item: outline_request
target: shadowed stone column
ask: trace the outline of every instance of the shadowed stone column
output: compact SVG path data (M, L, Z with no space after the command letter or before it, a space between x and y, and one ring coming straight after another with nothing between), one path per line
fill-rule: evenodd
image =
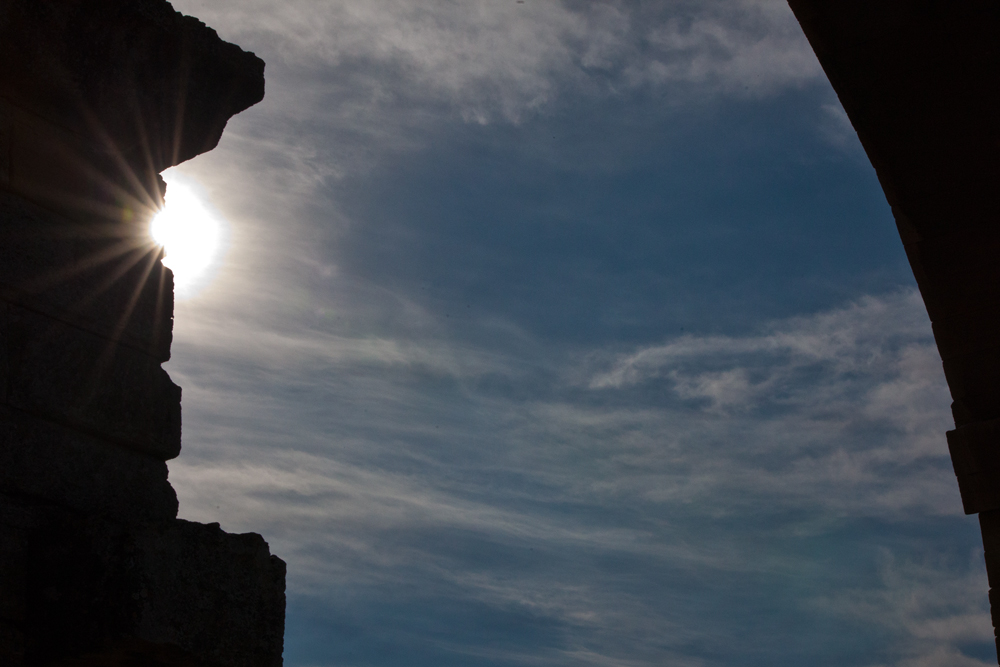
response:
M228 119L264 97L263 61L220 38L198 20L178 14L165 0L0 0L0 665L178 665L272 667L282 664L285 567L258 534L229 535L218 527L177 520L177 498L167 479L166 461L179 455L181 446L181 392L160 366L170 355L174 281L146 231L152 215L162 206L164 185L159 172L216 146Z
M953 400L952 408L956 429L946 435L966 514L980 514L995 629L1000 611L1000 120L1000 3L990 0L883 2L864 0L788 0L852 122L882 184L929 315Z

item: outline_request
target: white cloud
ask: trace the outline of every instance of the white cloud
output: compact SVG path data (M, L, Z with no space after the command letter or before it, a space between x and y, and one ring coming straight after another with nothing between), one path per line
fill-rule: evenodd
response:
M757 336L684 337L607 359L595 354L590 362L599 369L583 381L594 392L649 391L661 397L665 387L678 403L674 412L659 425L646 416L639 431L662 439L630 454L646 472L648 491L660 498L681 497L693 493L710 496L720 489L745 489L753 496L786 496L841 512L899 515L915 511L959 515L961 508L944 441L944 431L951 427L948 392L919 293L913 291L877 298L869 297L830 312L773 323ZM672 467L651 463L671 451Z
M789 86L797 86L821 76L821 70L797 23L783 2L734 2L723 9L716 3L704 3L701 11L680 19L674 18L651 30L646 38L655 48L656 56L627 70L632 77L662 85L674 82L686 82L698 84L731 94L766 95Z
M687 336L625 354L594 352L580 360L543 351L532 361L503 350L471 350L465 362L446 348L447 330L420 329L412 340L344 341L316 332L287 333L184 317L178 327L180 361L169 370L185 389L185 453L170 466L185 518L222 522L228 530L260 530L291 565L290 590L298 594L348 587L436 586L488 607L518 609L600 638L599 645L574 644L550 664L574 664L575 655L591 654L593 664L654 664L663 653L644 644L649 636L701 636L676 610L635 591L628 574L597 576L590 563L612 556L673 576L756 577L808 567L802 556L779 545L823 534L832 523L869 518L892 523L962 513L942 434L948 426L947 393L918 295L908 292L867 298L833 311L773 323L754 336ZM884 589L827 596L815 608L856 618L876 618L893 633L921 641L928 661L955 654L954 644L983 639L982 570L957 576L946 563L918 569L886 565ZM546 369L548 389L491 394L477 390L479 379L534 364ZM721 520L748 525L716 533L700 528ZM510 383L537 383L539 375L512 373ZM787 512L807 513L808 520L783 518Z
M896 631L900 659L893 663L896 667L932 667L956 665L967 667L979 667L988 664L963 654L955 645L975 643L991 644L994 637L986 592L988 587L981 549L969 554L970 563L964 568L947 569L939 562L925 562L899 561L887 552L883 553L880 568L881 587L866 590L854 589L840 592L829 598L816 600L814 604L842 615Z
M898 662L899 667L993 667L992 662L985 662L965 655L953 648L947 647L940 647L927 654Z
M823 118L820 124L820 132L831 146L843 151L858 151L860 144L855 130L842 105L838 102L821 105ZM863 159L867 160L867 155Z
M597 374L589 383L591 388L618 387L640 383L669 374L691 360L706 359L722 359L734 364L753 363L761 367L762 355L766 358L765 368L771 373L793 373L797 370L818 363L830 365L830 372L843 377L859 372L871 375L892 371L905 355L900 349L909 344L928 345L930 329L919 294L915 290L903 294L886 298L864 297L846 307L808 317L800 317L770 324L767 331L759 335L738 337L716 336L704 337L684 336L663 345L646 347L615 359L611 369ZM770 378L763 390L770 392L779 380Z
M175 7L205 19L227 38L259 52L279 68L328 72L336 87L357 76L360 63L375 76L362 83L367 93L349 101L342 96L335 104L364 104L376 109L391 106L406 97L451 105L468 121L483 122L500 119L515 120L554 101L562 91L591 89L611 92L641 86L661 87L689 86L684 96L711 93L763 95L818 79L822 72L787 5L779 0L714 0L642 5L622 2L525 2L483 0L416 3L404 0L373 2L287 0L281 3L264 0L207 3L200 0L176 0Z
M348 338L312 329L290 333L251 322L229 326L214 315L192 311L178 322L178 350L217 364L169 368L185 390L187 410L247 414L241 407L261 404L251 379L266 378L275 402L272 410L245 415L308 443L308 451L385 452L379 438L390 438L405 456L416 452L408 440L432 437L441 449L433 456L462 456L473 441L493 454L479 464L533 480L524 490L533 501L582 501L698 504L705 511L731 512L769 497L776 507L791 502L854 516L908 517L917 513L959 515L961 508L943 437L949 423L947 390L918 295L910 292L863 300L835 311L774 323L762 334L743 337L686 337L626 354L592 353L584 364L589 392L579 393L580 362L541 351L534 361L500 350L455 345L446 329L413 329L394 338ZM556 383L523 399L479 393L476 383L503 376L505 383ZM442 461L434 473L446 499L469 469ZM354 444L324 444L323 429L334 428ZM426 393L425 383L445 381L456 389L438 395ZM322 419L299 414L317 409L328 411ZM241 382L220 383L240 369ZM366 422L356 419L357 409L366 409ZM283 392L297 397L285 404ZM492 496L476 503L503 500ZM473 523L490 524L478 515Z

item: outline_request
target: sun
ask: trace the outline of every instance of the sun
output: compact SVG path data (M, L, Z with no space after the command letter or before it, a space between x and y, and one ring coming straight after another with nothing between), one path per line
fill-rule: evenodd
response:
M197 186L175 176L168 179L165 207L151 220L150 233L155 242L165 248L163 263L173 271L176 295L180 298L192 296L208 282L218 261L222 245L224 226L221 218L210 209L199 195Z

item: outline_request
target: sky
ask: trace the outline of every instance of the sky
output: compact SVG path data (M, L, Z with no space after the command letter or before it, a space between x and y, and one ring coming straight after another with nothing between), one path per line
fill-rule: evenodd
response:
M184 451L169 467L183 518L261 533L289 566L285 662L289 667L519 667L982 666L995 662L980 537L975 517L964 516L945 441L950 401L927 317L874 172L793 16L782 0L574 1L570 0L173 0L174 5L266 61L266 99L231 121L218 148L166 173L168 184L189 188L220 223L220 251L199 285L178 295L170 376L183 387Z

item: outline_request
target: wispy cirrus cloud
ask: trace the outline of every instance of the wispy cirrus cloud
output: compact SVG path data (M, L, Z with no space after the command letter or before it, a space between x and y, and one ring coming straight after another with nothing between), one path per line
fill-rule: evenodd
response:
M195 0L177 0L175 7L202 17L222 29L223 36L263 52L276 68L326 70L330 88L361 86L368 94L345 96L341 105L386 108L403 103L422 105L446 103L469 122L515 121L552 103L561 93L588 91L610 95L633 87L665 88L687 86L686 96L716 93L757 96L816 80L822 72L787 5L779 0L689 1L669 4L617 2L536 2L492 1L417 3L395 0L375 3L290 1L281 4L258 0L206 4Z
M664 388L675 402L705 417L709 429L725 423L731 440L742 440L748 446L729 450L736 465L731 477L746 475L747 484L759 483L759 493L769 488L809 495L825 485L830 503L857 501L856 512L866 507L899 510L916 502L932 512L957 513L950 475L938 473L948 469L942 434L949 426L948 395L919 294L913 291L879 298L869 297L830 312L773 323L760 334L746 337L688 336L613 357L586 382L591 391L633 390L662 396ZM840 486L865 490L858 495L833 491Z
M512 614L549 628L523 645L491 650L493 658L520 665L519 651L550 664L572 664L585 654L593 664L651 664L664 656L649 637L673 637L679 645L704 643L715 629L690 625L676 607L695 594L703 611L715 605L738 580L781 580L813 565L807 553L830 540L836 550L853 544L837 527L869 521L890 524L962 512L942 437L947 424L946 391L918 296L907 292L865 298L832 311L772 323L753 336L687 336L629 353L544 354L533 363L550 369L541 375L504 375L503 349L480 350L494 365L427 365L427 343L398 341L389 346L348 343L340 355L337 339L301 332L293 338L258 332L262 346L233 344L223 366L188 365L170 369L186 391L186 454L170 466L186 517L263 531L291 565L290 591L302 597L333 589L364 596L376 617L388 603L420 606L427 597L446 595L459 606ZM798 602L806 612L873 624L899 641L899 660L932 660L982 639L984 613L973 592L982 577L981 568L945 560L918 568L884 563L880 586L844 592L813 582ZM674 652L680 662L719 664L692 647ZM444 651L450 656L483 649L452 638ZM883 559L916 557L901 545L886 545ZM911 605L890 616L879 611L905 599ZM252 379L265 380L270 398L260 396ZM601 563L630 563L624 570L602 571ZM490 389L491 378L502 378L503 390ZM269 362L267 349L285 362ZM706 532L705 523L726 527ZM539 376L551 384L539 391Z
M963 571L960 566L949 572L942 567L942 563L928 559L923 562L896 558L889 550L880 554L879 571L880 585L867 589L852 588L817 599L812 603L838 614L894 628L897 632L899 658L890 663L899 667L933 667L951 665L966 667L979 667L991 664L963 654L956 646L973 643L990 644L994 639L991 619L982 592L988 587L978 548L968 555L969 567Z
M913 343L929 343L927 317L918 292L911 291L903 295L890 298L865 297L845 307L808 317L801 317L768 324L769 329L756 336L735 337L725 336L684 336L663 345L654 345L617 357L609 370L597 374L588 385L593 389L627 386L663 377L668 374L680 377L689 361L707 357L724 360L724 364L737 367L748 373L751 365L765 370L771 375L757 383L770 391L782 372L818 363L828 364L832 372L845 375L858 371L878 373L881 361L889 365L900 359L901 350Z

